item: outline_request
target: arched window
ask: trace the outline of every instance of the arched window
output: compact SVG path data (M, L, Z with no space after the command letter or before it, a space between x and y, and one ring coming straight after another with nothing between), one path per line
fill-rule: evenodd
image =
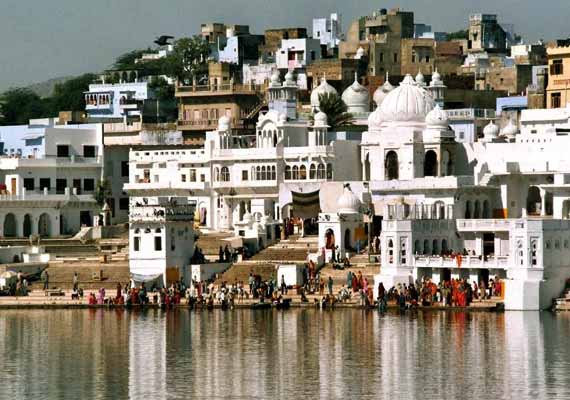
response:
M301 165L299 172L299 179L303 180L307 179L306 167L305 165Z
M325 165L323 164L319 164L317 168L317 179L325 179L326 174L325 171Z
M389 180L399 179L399 171L398 156L395 151L390 151L386 154L385 163L385 179Z
M423 245L423 253L424 255L428 255L430 253L430 249L429 240L427 239L425 239Z
M326 166L326 179L329 180L333 180L333 168L331 163L327 163Z
M437 239L433 239L432 246L432 254L434 255L438 255L439 253L439 244Z
M261 169L258 165L256 168L256 170L255 179L257 180L261 180Z
M413 248L414 254L421 254L421 245L420 240L416 239L414 243L414 250Z
M228 167L222 167L221 172L221 180L224 182L229 182L230 180L230 173Z
M481 212L480 201L478 200L475 201L474 209L473 218L477 219L481 218Z
M267 178L266 167L264 166L262 167L261 168L261 180L267 180Z
M491 213L490 204L488 200L484 200L483 205L483 212L482 217L485 218L491 218Z
M443 239L442 242L441 246L442 252L446 253L448 250L448 244L446 239Z
M316 179L317 175L317 169L315 164L311 164L310 167L309 178L312 179Z
M529 186L527 194L527 215L540 215L542 206L542 197L539 188L535 186Z
M285 180L291 180L292 176L291 171L291 166L287 165L286 167L285 165Z
M392 239L390 239L388 243L388 261L389 263L393 263L394 261L394 256L393 258L394 252L393 246L394 247Z
M424 160L424 176L433 176L433 177L437 176L438 170L438 163L436 151L430 150L426 152Z
M276 168L275 166L271 166L271 180L276 180Z
M294 165L292 171L292 179L294 180L298 180L299 178L299 169L297 165Z

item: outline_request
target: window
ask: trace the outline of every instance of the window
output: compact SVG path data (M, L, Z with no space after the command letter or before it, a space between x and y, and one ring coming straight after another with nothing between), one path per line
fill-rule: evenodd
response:
M398 62L398 53L394 53L393 56L393 62L396 63Z
M285 180L290 180L292 175L291 174L291 168L290 166L286 166L285 169Z
M248 171L246 170L242 170L242 181L248 181Z
M65 179L56 179L56 193L59 194L63 194L65 193L65 189L67 186L67 180Z
M205 174L201 174L200 177L200 182L205 182Z
M96 156L96 146L92 145L84 145L83 148L83 156L87 158L95 158Z
M189 178L190 182L196 182L197 178L196 169L190 169L190 173Z
M34 178L24 178L24 188L27 190L34 190Z
M121 164L121 176L124 177L128 177L129 175L129 165L128 161L122 161Z
M563 74L563 64L562 59L557 59L553 60L551 65L550 66L550 74L553 75L559 75Z
M425 58L425 62L428 63L430 62L430 57L428 54Z
M119 209L122 210L128 210L129 208L129 199L128 197L124 197L119 199Z
M299 170L297 165L294 165L292 169L292 179L294 180L298 180L299 178Z
M465 134L463 133L465 132L459 132L459 139L464 139Z
M315 179L316 177L316 173L317 169L315 164L311 164L310 169L309 178L311 179Z
M49 191L51 188L50 178L40 178L39 183L41 191L42 190L44 190L44 188L47 188Z
M326 179L328 180L332 180L333 178L333 168L331 163L327 163L326 168Z
M183 174L181 176L181 182L186 182L186 176L187 175Z
M221 170L221 181L224 182L229 182L230 180L230 173L228 167L222 167Z
M381 51L379 54L379 62L382 63L384 62L384 55Z
M81 194L81 179L73 179L72 187L75 189L77 194Z
M325 179L326 175L325 169L325 165L323 164L319 164L317 168L317 179Z
M69 157L69 146L67 145L57 145L57 157Z
M83 184L84 191L89 192L93 192L95 189L95 180L91 178L86 178L88 179L84 179Z
M133 247L135 252L141 251L140 250L140 239L142 239L138 236L135 236L134 238Z
M307 179L306 167L307 166L303 165L300 167L299 174L299 179L303 180Z
M551 94L551 108L560 108L561 106L561 93L559 92L555 92Z
M154 250L157 251L162 251L162 238L159 236L155 236L154 239Z

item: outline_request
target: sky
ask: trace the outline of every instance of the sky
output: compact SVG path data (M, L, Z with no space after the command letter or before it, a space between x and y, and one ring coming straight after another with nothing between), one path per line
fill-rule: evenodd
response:
M342 15L344 30L356 17L370 14L376 9L397 7L415 13L415 22L431 24L435 31L452 31L466 28L469 14L474 12L497 13L501 22L514 24L515 30L527 40L566 38L570 35L570 0L401 0L397 1L357 0L88 0L0 0L0 90L47 80L51 78L101 71L111 65L116 57L130 50L149 47L157 35L168 34L178 37L196 34L202 22L220 22L251 25L252 32L262 34L264 29L271 27L297 26L311 28L313 17L321 17L336 11Z

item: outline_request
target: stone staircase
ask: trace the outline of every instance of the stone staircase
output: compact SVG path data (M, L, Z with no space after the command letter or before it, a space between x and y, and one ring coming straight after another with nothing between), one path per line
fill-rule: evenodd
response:
M200 248L204 255L211 256L219 256L219 246L225 247L229 242L225 239L229 239L233 237L233 233L223 232L212 232L210 233L201 233L196 242L196 246Z
M554 300L554 302L553 307L555 311L570 311L570 287L567 287L564 292L563 297Z
M130 276L128 262L115 262L107 263L78 261L76 262L53 262L49 264L47 269L49 274L49 287L70 290L73 288L73 276L76 271L79 279L79 286L85 291L93 291L103 287L107 290L115 290L118 283L124 284L129 282ZM32 284L32 289L43 289L43 282L39 281ZM93 278L102 274L103 280Z

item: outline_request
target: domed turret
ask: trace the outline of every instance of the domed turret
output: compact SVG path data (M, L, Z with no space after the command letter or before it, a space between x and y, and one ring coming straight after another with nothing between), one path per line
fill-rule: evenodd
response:
M275 70L272 75L270 81L270 87L277 87L281 86L281 84L280 75L278 70Z
M218 131L223 132L225 132L229 130L231 121L229 117L225 115L218 119Z
M371 132L375 131L379 131L382 123L383 122L381 114L379 109L378 109L369 114L368 121L368 131Z
M296 86L296 82L295 82L293 73L289 70L285 76L285 79L284 86Z
M327 116L324 112L320 111L314 116L314 127L317 127L324 128L328 127L328 118Z
M380 111L382 115L382 119L387 122L425 122L426 115L434 108L435 103L430 93L415 82L411 75L408 74L400 84L400 85L389 93L382 102L380 106Z
M353 114L358 114L365 113L369 112L369 93L367 88L362 85L358 82L357 73L355 73L355 80L352 85L345 90L342 95L342 99L347 106L347 112Z
M432 73L432 78L430 84L431 87L440 85L439 86L443 85L443 82L441 76L437 70L437 68L433 74Z
M447 112L439 107L437 104L432 111L430 111L426 117L426 125L434 127L443 127L447 128L449 123L449 117Z
M327 83L326 78L327 77L323 77L319 86L314 89L311 94L311 105L314 110L319 108L320 104L319 97L321 95L329 94L333 94L338 95L338 93L334 87Z
M420 69L418 72L418 73L415 78L416 83L420 86L425 86L425 78Z
M485 126L483 130L484 138L483 137L483 142L491 142L496 139L498 138L499 132L499 127L491 120L489 124Z
M377 107L381 107L380 106L385 98L394 88L394 87L389 81L388 77L388 73L386 73L385 81L383 85L378 87L374 93L373 96L373 100Z
M512 120L509 120L509 123L502 129L501 134L510 140L514 140L518 132L518 127L514 124L513 124Z
M348 184L344 186L343 194L339 198L337 202L337 212L343 214L354 214L360 212L361 203L357 196L353 192Z

